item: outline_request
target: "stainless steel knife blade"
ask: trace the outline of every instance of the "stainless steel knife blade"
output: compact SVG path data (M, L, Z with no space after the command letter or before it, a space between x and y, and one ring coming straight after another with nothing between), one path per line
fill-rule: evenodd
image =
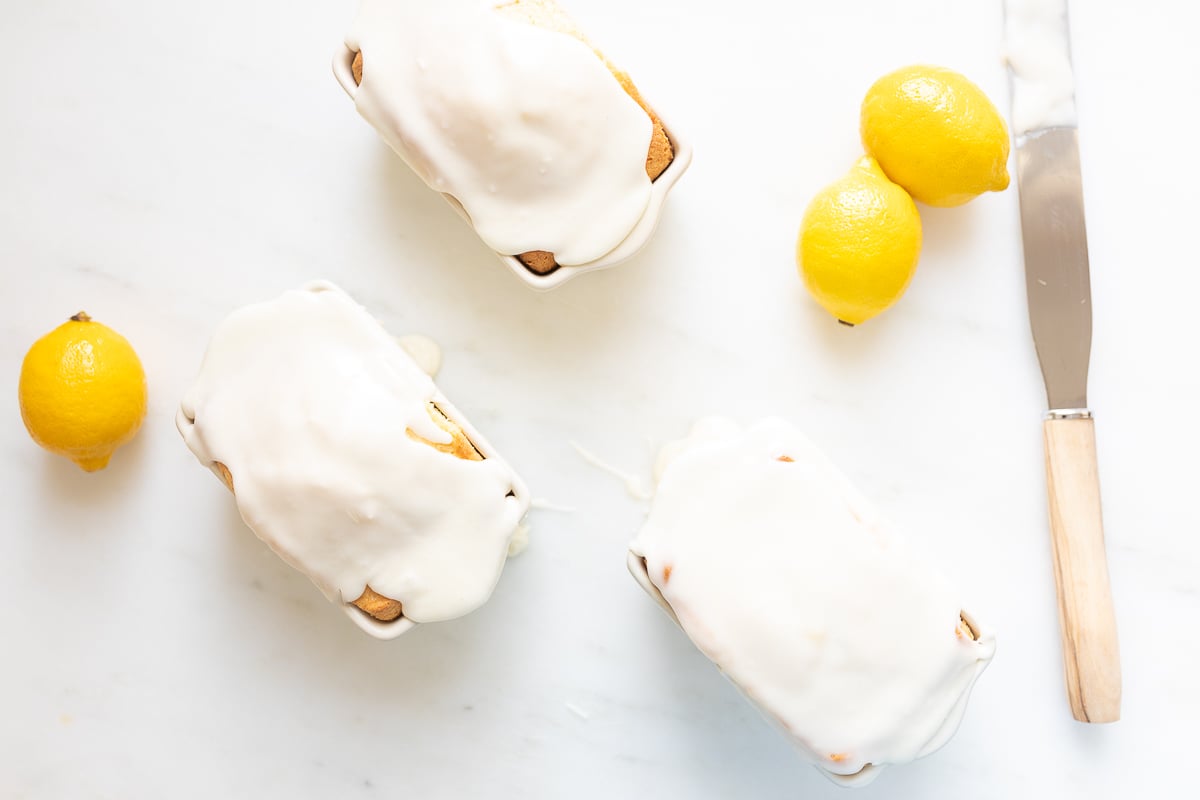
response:
M1017 180L1020 203L1030 321L1048 395L1048 407L1053 410L1087 409L1087 379L1091 342L1091 307L1089 270L1074 98L1074 80L1070 57L1066 0L1005 0L1007 57L1012 91L1012 113L1016 139Z
M1029 313L1033 336L1045 383L1050 410L1086 409L1092 325L1089 267L1076 128L1062 126L1033 131L1018 137L1016 157Z

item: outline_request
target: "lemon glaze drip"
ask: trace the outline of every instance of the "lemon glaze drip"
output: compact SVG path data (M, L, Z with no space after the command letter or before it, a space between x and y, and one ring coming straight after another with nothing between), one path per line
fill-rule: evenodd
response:
M714 418L698 423L689 437L664 447L656 466L659 484L648 518L629 549L646 560L647 573L690 638L754 704L789 735L804 756L832 776L852 776L870 765L906 762L933 751L946 742L958 726L972 685L994 653L994 641L985 632L975 641L959 636L960 604L947 579L909 550L904 541L818 449L787 422L768 418L744 430L732 421Z
M428 404L441 398L432 380L368 312L332 284L318 282L233 312L214 332L198 376L182 403L176 423L189 447L203 464L223 463L233 476L237 503L245 523L284 560L306 574L332 601L353 602L368 584L381 595L402 602L405 617L417 623L460 617L485 602L499 577L510 541L527 506L522 487L509 465L488 451L483 461L463 460L411 438L408 431L430 442L447 443L451 438L428 414Z
M493 3L473 0L364 0L345 44L363 55L363 77L354 97L358 111L431 188L449 195L463 207L478 234L493 250L508 256L540 249L554 253L559 265L580 265L612 252L630 233L648 208L652 185L644 167L653 129L652 122L588 45L574 37L508 18L496 12Z

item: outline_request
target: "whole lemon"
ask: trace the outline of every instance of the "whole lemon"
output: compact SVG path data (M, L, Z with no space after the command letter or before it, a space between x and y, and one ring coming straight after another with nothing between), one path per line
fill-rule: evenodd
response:
M140 360L129 342L115 331L80 312L33 344L23 362L19 384L20 411L26 427L35 442L50 451L68 457L87 472L104 468L117 448L132 439L140 427L146 411L147 392L145 376Z
M906 189L915 199L932 206L958 206L986 191L1001 191L1009 185L1007 166L1010 145L1008 130L998 110L980 88L959 73L939 67L918 65L902 68L880 78L868 91L861 107L860 130L865 151L876 159L889 178Z
M802 220L797 247L798 267L808 290L821 305L843 323L855 325L874 317L895 303L906 289L915 271L922 241L921 221L913 200L903 189L888 179L874 159L868 156L861 159L846 175L817 194L810 203Z

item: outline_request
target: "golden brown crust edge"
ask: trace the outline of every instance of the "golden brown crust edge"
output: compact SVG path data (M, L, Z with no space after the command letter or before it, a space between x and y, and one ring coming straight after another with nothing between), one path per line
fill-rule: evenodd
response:
M460 427L447 417L435 403L429 402L428 412L435 423L452 437L452 441L446 444L431 442L418 436L410 430L406 431L409 436L440 451L465 460L481 461L485 458L476 448ZM400 602L379 594L367 585L361 595L351 603L370 616L382 622L391 622L403 616L403 608ZM215 462L214 467L220 478L230 491L234 493L234 482L232 474L226 465L220 462Z
M961 638L965 638L974 641L979 641L980 634L972 624L968 620L964 614L960 612L960 622L956 630L957 635Z
M628 95L635 100L652 121L653 127L652 139L648 149L645 167L647 174L651 181L655 180L667 169L674 159L673 147L660 119L651 107L647 104L628 74L616 68L598 53ZM538 250L520 254L516 256L527 269L540 275L549 274L560 266L556 261L552 252ZM355 53L352 65L352 72L356 85L361 84L363 71L363 55L360 51Z

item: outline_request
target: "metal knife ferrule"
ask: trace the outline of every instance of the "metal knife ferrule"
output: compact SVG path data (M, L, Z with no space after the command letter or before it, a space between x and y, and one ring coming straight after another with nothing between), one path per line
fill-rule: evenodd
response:
M1092 419L1092 412L1086 408L1067 408L1065 409L1052 409L1046 412L1044 419L1048 420L1065 419Z

